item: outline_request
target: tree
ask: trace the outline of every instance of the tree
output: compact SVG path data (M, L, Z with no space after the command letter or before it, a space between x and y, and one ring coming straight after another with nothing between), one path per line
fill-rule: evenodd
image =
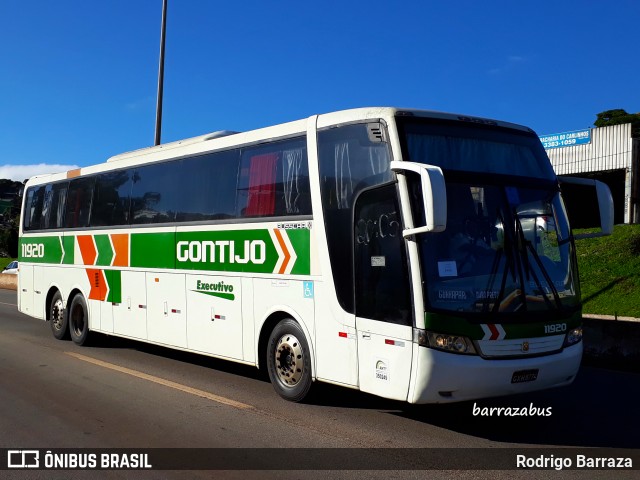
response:
M640 113L631 114L626 112L624 109L612 109L597 114L597 118L593 126L600 127L632 123L632 137L640 137Z
M8 256L13 258L17 257L18 251L18 235L20 212L23 188L23 183L5 179L0 179L0 256Z

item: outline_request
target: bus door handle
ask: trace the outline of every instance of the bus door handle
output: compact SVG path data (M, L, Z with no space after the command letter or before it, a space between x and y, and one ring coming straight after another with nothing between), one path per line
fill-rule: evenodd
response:
M371 338L371 334L367 332L362 332L362 339L370 340Z

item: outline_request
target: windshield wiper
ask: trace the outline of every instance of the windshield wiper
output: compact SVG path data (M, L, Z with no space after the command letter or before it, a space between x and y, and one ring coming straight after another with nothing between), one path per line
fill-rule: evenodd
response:
M492 311L494 313L499 312L499 308L505 297L505 290L507 278L510 271L512 272L512 278L515 283L516 277L516 270L515 263L517 260L514 255L513 246L515 243L512 232L507 226L501 211L498 207L496 218L499 219L503 226L504 238L504 245L502 249L498 251L494 260L486 291L492 291L493 283L497 274L500 262L501 256L505 255L505 265L500 284L500 290L498 296L495 298ZM483 311L487 312L491 298L486 298L483 304Z
M558 292L551 278L543 264L538 253L530 241L525 238L523 228L518 214L514 212L514 218L516 225L516 232L521 243L525 247L521 251L523 262L525 265L527 273L527 279L531 276L534 280L538 289L541 291L543 299L550 309L554 308L547 295L543 286L531 265L529 261L529 257L527 252L530 252L551 291L558 308L562 308L562 303ZM536 228L535 219L534 217L534 229Z

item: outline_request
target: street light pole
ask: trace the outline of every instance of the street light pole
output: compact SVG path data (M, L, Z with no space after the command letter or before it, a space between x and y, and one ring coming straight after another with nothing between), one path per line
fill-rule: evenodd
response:
M163 94L164 67L165 47L166 23L167 0L163 0L162 20L161 33L160 56L159 62L158 83L155 132L155 141L154 145L159 145L161 141L162 112Z

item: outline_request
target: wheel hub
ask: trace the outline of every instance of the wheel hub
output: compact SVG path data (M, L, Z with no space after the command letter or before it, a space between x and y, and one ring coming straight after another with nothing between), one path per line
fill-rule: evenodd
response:
M299 341L294 335L288 334L281 337L278 342L275 354L275 362L276 370L279 380L284 384L288 386L296 386L302 377L304 368L304 363L303 350Z
M53 323L55 328L59 330L63 327L64 319L64 313L63 302L59 299L52 305L51 316L51 320Z

